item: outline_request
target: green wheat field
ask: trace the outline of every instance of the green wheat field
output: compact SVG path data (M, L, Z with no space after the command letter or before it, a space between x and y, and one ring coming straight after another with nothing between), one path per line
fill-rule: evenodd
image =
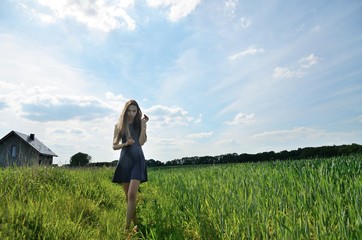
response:
M131 236L131 239L320 239L362 239L362 155L321 159L317 158L306 160L198 166L149 168L149 181L141 185L138 202L139 232ZM36 167L34 168L8 168L0 170L0 239L126 239L127 235L124 230L126 205L122 187L111 182L114 168L87 168L77 169Z

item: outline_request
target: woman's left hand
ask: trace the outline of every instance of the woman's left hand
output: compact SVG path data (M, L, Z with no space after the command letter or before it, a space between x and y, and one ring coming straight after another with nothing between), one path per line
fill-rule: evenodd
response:
M146 122L150 119L149 118L148 116L144 114L144 118L143 116L142 121Z
M147 123L149 119L150 118L146 115L145 114L141 121L141 128L144 130L146 130L146 123Z

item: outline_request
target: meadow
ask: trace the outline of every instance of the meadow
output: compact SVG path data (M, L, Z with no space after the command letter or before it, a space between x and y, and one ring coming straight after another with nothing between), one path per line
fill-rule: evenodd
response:
M131 239L362 239L362 155L319 159L235 164L149 168L149 182L141 185L138 201L139 232L133 235ZM124 230L126 205L122 188L111 182L114 168L83 168L77 169L36 167L34 168L7 168L0 171L0 239L126 239L127 235Z

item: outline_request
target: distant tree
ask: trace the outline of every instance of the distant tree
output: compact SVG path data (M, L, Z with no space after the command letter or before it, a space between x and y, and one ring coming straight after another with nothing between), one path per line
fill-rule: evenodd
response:
M154 159L150 159L146 161L147 167L152 167L156 166L156 161Z
M164 163L158 160L150 159L146 161L147 167L154 167L163 166L164 164Z
M74 167L83 166L84 166L90 163L92 157L85 153L78 152L78 153L72 156L70 160L70 166Z

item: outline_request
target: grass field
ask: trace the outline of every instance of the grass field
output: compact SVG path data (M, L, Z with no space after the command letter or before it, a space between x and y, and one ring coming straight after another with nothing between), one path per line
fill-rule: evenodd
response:
M362 239L362 155L355 155L346 157L293 161L278 161L272 162L183 167L166 167L149 169L149 182L141 185L137 210L140 220L139 233L133 235L131 239ZM111 183L114 168L83 169L43 168L8 168L0 171L0 239L127 239L124 230L125 216L125 201L121 186Z

